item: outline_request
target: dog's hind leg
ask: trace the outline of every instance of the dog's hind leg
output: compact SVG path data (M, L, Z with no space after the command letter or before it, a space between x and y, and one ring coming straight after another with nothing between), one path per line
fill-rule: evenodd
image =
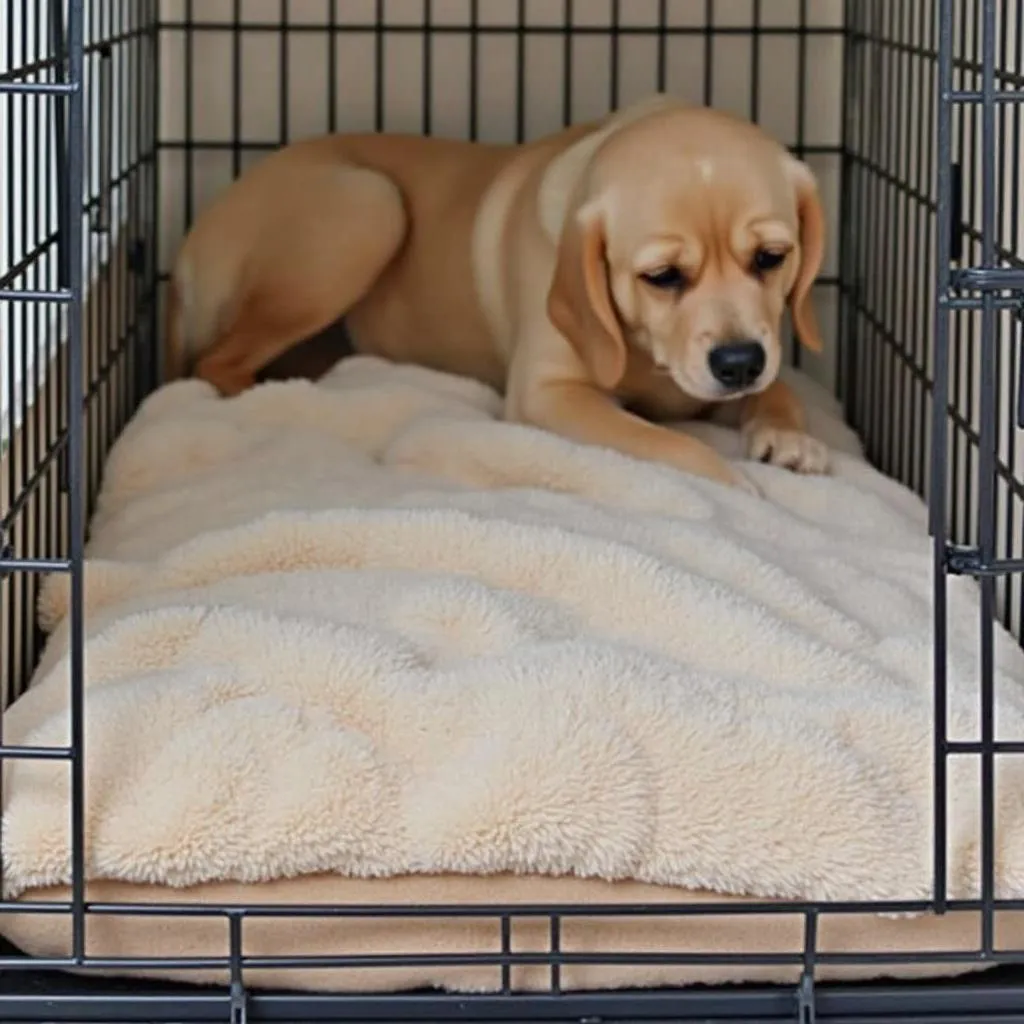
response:
M194 375L213 383L223 395L235 395L253 384L257 373L288 349L336 321L370 290L402 244L408 226L401 194L392 181L380 172L321 158L296 158L295 152L284 149L240 179L200 217L181 250L172 279L169 367L172 376L186 372L194 360Z

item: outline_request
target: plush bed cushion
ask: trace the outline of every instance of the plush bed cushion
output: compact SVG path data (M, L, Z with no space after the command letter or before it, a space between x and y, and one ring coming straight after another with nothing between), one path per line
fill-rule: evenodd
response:
M200 381L177 382L151 395L112 449L91 531L87 564L86 873L95 894L117 891L126 898L261 900L299 898L402 900L422 886L448 900L510 898L605 899L608 892L693 900L703 892L798 900L928 899L932 880L932 559L920 500L868 466L829 402L801 378L794 381L811 398L810 428L833 446L833 475L807 478L765 465L747 465L765 499L501 420L498 395L474 382L353 357L318 382L269 383L226 402ZM12 900L70 884L68 766L21 760L4 765L4 891ZM32 685L4 717L6 743L49 746L69 743L67 579L55 576L44 584L40 621L52 634ZM964 578L949 580L949 718L951 739L978 737L978 588ZM978 764L962 756L950 763L949 895L969 899L979 894ZM799 943L799 925L743 921L635 925L626 941L615 922L600 927L609 942L758 948L783 928ZM996 893L1024 898L1024 758L998 760ZM957 925L858 919L823 924L832 948L955 940ZM1024 655L1004 629L996 636L997 737L1024 738ZM91 924L90 935L117 956L189 941L192 928L153 921ZM344 933L336 925L261 925L266 952ZM35 951L51 946L53 924L0 918L0 928ZM630 984L721 976L707 968L687 973L630 971ZM734 458L735 433L690 425ZM587 971L578 981L620 985L615 972ZM419 923L419 938L444 947L453 940ZM375 923L382 942L422 944ZM337 984L338 976L311 971L302 984ZM406 976L394 982L460 981L459 977Z

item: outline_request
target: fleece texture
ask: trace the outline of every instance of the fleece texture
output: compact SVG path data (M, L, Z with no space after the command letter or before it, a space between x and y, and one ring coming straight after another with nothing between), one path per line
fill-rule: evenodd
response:
M360 357L345 360L321 382L269 383L228 401L197 380L173 383L149 397L112 450L92 528L87 567L87 874L91 880L176 887L261 882L324 874L357 878L510 874L637 882L757 897L824 900L928 897L932 879L932 563L920 502L869 467L821 394L797 380L812 401L811 430L833 445L833 475L807 478L762 464L743 467L765 492L763 498L501 420L498 395L473 382ZM23 761L5 764L3 843L6 896L69 883L69 772L63 764ZM66 579L47 580L39 611L51 638L33 685L5 717L6 743L54 746L69 743ZM949 720L952 739L978 739L978 592L969 580L949 581ZM949 877L952 897L977 896L980 822L977 762L959 757L950 770ZM1001 896L1024 897L1024 759L1001 758L997 767L996 887ZM1023 654L1001 629L996 644L997 737L1024 736ZM732 432L690 427L734 455Z

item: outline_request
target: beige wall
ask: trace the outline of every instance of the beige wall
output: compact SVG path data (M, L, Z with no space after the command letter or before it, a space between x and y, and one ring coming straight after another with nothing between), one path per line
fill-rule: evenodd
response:
M384 130L422 131L424 62L430 63L430 129L438 135L467 136L473 90L480 139L509 142L516 136L516 33L518 0L432 0L431 23L438 30L424 56L424 0L384 0L386 32L374 32L376 0L334 2L335 21L349 28L334 35L336 126L339 130L371 130L375 127L377 39L383 38ZM291 31L284 49L288 87L283 106L280 0L242 0L240 135L245 142L272 146L281 140L282 105L291 140L329 130L330 0L294 0L289 6ZM751 34L755 5L751 0L715 0L714 24L724 30L711 45L712 99L716 104L748 116L756 62L761 122L787 144L798 143L799 0L761 0L762 27L756 60ZM232 152L202 148L201 142L224 143L232 138L235 39L230 31L192 31L193 138L200 143L192 157L195 208L199 208L232 179ZM562 127L565 73L563 0L526 0L523 87L525 136L532 137ZM814 147L838 147L842 122L842 0L813 0L807 24L821 33L806 37L804 143ZM607 112L611 99L611 0L574 0L571 70L572 119L580 120ZM621 105L656 90L659 55L658 0L629 0L619 3L618 100ZM701 103L705 79L704 3L700 0L668 0L664 49L667 91ZM164 35L161 122L164 139L185 138L185 58L189 35L173 29ZM185 226L186 156L181 150L164 154L161 166L163 188L161 262L166 268ZM820 176L833 227L825 274L835 277L838 268L839 157L813 155L808 158ZM196 24L230 23L232 0L205 0L192 6ZM834 348L823 358L808 358L806 367L828 385L833 381ZM836 322L835 289L819 288L820 313L828 326ZM163 17L169 21L183 21L184 0L163 0ZM478 17L475 82L472 78L473 47L466 31L474 6ZM258 148L244 153L243 166L262 155Z

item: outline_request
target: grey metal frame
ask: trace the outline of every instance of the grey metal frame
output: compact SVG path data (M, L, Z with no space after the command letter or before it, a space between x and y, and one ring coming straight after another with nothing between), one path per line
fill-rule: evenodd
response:
M83 548L87 514L106 448L154 380L158 305L156 218L158 154L178 150L185 154L187 216L194 208L192 157L202 147L230 149L235 175L243 162L236 78L233 138L228 141L195 139L188 107L184 139L157 139L157 45L162 32L185 35L185 92L191 88L194 33L205 29L241 35L238 0L233 20L213 27L193 24L193 0L184 0L184 21L160 21L155 0L24 0L49 15L53 33L47 51L0 76L0 101L53 121L58 226L15 266L0 269L0 337L21 316L23 341L48 352L52 329L67 334L57 359L60 403L35 403L32 440L13 439L7 455L10 500L0 516L0 588L3 669L16 697L34 661L39 641L27 617L41 573L66 572L71 580L71 745L65 749L4 747L0 716L0 757L66 761L72 778L73 883L68 904L0 904L0 913L61 913L72 923L72 956L43 961L0 946L0 1021L482 1020L834 1020L1024 1021L1024 950L1000 950L995 943L996 915L1024 904L996 899L994 889L994 772L996 757L1024 754L1024 739L995 743L993 728L993 624L999 616L1022 637L1024 484L1015 471L1013 430L1024 423L1024 357L1001 312L1024 309L1024 227L1016 192L1004 179L1008 153L1024 154L1024 12L1011 19L1011 0L847 0L845 26L847 122L842 146L831 152L842 161L843 255L838 288L842 398L876 463L929 497L935 584L935 887L931 901L728 906L258 907L103 905L86 903L83 849ZM480 917L493 919L503 939L500 953L457 956L430 953L317 958L315 964L372 967L438 963L492 965L501 980L501 994L467 997L421 992L390 996L318 996L246 991L246 970L311 965L307 959L242 955L245 923L255 917ZM804 950L773 955L571 954L560 949L561 922L574 916L752 914L795 914L803 920ZM229 940L222 955L176 966L227 968L233 983L224 989L97 979L89 971L114 968L127 975L170 963L130 958L114 962L87 955L86 934L90 916L109 915L210 916L227 920ZM129 282L119 289L120 314L88 311L83 271L84 229L78 201L85 185L87 84L99 99L93 131L108 131L112 116L134 123L134 145L117 168L105 163L85 202L93 232L107 230L110 194L120 188L129 196ZM816 940L823 915L893 911L982 912L978 948L970 952L822 954ZM803 973L799 986L582 994L561 991L560 968L575 963L795 964ZM977 743L952 743L946 729L946 588L949 574L972 574L979 584L981 737ZM953 902L946 894L946 763L953 756L977 758L982 785L982 889L978 900ZM1000 964L990 973L961 982L822 985L815 978L821 964L889 965L895 962ZM110 48L132 46L133 110L108 111ZM551 940L546 953L516 953L509 944L513 919L546 919ZM513 995L512 967L542 963L551 971L548 992ZM800 80L807 89L808 0L799 0ZM912 238L936 256L931 269L898 263ZM615 0L609 41L614 106L621 3ZM115 340L97 356L84 341L90 317ZM656 29L659 85L666 79L666 0ZM425 33L423 129L431 129L429 31ZM289 0L281 0L281 22L247 29L287 34ZM1001 237L998 216L1008 195L1012 208L1010 237ZM330 34L344 33L343 4L331 4ZM757 61L762 0L755 0L751 45ZM978 380L964 383L950 365L977 366ZM63 309L57 326L28 310ZM476 53L476 13L463 29ZM343 115L331 98L330 127L342 127ZM794 149L807 154L801 113ZM388 31L382 21L374 37L380 54ZM900 130L914 127L913 144L897 143ZM478 130L479 114L471 101L469 136ZM516 41L529 35L520 7ZM563 28L566 58L571 65L571 30ZM710 65L705 66L705 99L712 100ZM86 46L86 18L100 28ZM933 311L931 339L920 324ZM521 102L515 134L525 133ZM1014 402L1007 381L1021 381Z

